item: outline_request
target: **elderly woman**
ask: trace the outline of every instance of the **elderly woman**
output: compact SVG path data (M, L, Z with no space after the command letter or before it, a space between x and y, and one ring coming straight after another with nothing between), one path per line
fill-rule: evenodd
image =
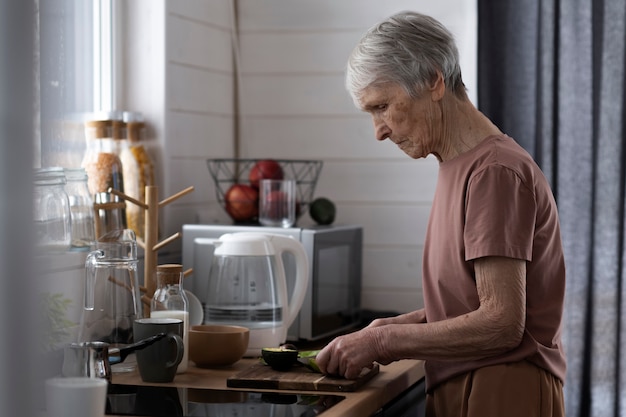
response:
M439 174L425 241L423 264L424 309L389 318L375 320L362 330L335 338L318 355L317 360L322 372L354 378L375 362L383 364L407 358L425 360L427 399L427 416L564 416L562 386L566 369L561 333L565 283L565 271L557 208L548 182L529 154L474 107L467 96L459 65L458 52L451 34L437 20L416 13L404 12L393 16L369 30L351 54L348 64L346 85L356 105L371 115L377 140L389 139L414 160L432 154L439 160Z

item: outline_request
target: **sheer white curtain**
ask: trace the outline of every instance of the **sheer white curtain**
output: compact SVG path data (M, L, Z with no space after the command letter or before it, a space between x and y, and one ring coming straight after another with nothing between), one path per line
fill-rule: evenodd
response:
M568 1L546 0L479 0L479 108L532 153L552 183L560 213L568 274L564 337L568 358L568 375L565 385L567 416L626 416L626 234L625 223L626 201L626 109L625 80L626 0L576 0Z
M57 128L66 115L92 108L91 47L87 44L91 38L80 34L91 28L91 1L73 0L0 0L0 266L0 384L0 416L41 416L45 406L42 369L46 367L41 358L41 311L38 280L35 270L34 239L32 227L32 174L34 166L50 166L52 162L46 159L46 153L61 154L71 150L61 143L64 136Z

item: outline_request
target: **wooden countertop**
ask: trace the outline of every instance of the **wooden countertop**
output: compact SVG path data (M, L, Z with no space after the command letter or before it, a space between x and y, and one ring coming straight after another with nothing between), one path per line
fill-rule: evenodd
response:
M322 414L328 417L362 417L372 415L424 376L423 361L415 360L403 360L384 366L380 366L380 373L355 392L326 392L329 394L340 395L346 398ZM227 387L226 379L258 362L256 359L244 358L232 366L227 368L206 369L194 367L192 361L184 374L177 374L172 383L156 384L147 384L142 382L137 371L125 374L119 373L113 374L112 382L116 384L137 385L151 385L243 391L250 391L250 389L240 389ZM269 390L254 389L254 391L265 392L272 392ZM306 393L306 391L298 391L298 393Z

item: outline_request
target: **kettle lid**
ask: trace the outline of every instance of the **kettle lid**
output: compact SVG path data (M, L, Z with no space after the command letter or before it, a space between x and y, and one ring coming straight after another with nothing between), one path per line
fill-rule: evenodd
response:
M228 256L271 256L277 253L271 241L271 236L263 233L245 232L233 233L225 234L220 237L215 250L215 255Z

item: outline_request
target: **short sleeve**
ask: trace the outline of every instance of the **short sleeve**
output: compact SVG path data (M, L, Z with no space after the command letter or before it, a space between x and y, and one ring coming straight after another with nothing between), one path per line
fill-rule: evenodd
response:
M536 215L536 201L532 188L525 184L517 173L511 169L494 163L472 176L468 183L466 198L464 238L465 250L465 259L470 260L488 256L501 256L532 261L532 246Z

